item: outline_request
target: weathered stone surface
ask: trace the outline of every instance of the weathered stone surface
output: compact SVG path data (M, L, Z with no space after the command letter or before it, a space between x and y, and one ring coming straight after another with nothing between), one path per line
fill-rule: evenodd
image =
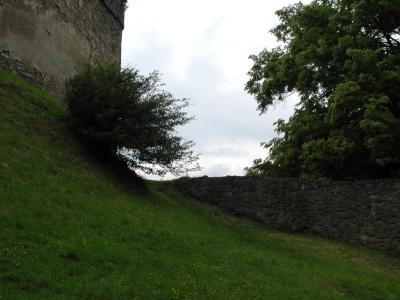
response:
M62 94L65 79L72 76L86 68L88 64L103 62L111 62L120 63L122 34L124 17L124 5L122 0L66 0L62 1L54 0L0 0L0 53L6 53L0 63L0 67L4 68L15 67L15 62L26 67L37 71L36 75L41 74L49 83L44 87L53 94L58 96ZM43 80L39 77L33 80L35 82ZM15 68L10 70L20 73Z
M288 231L313 233L328 238L343 240L381 250L394 255L400 256L400 179L396 179L365 181L333 181L325 179L313 180L268 178L264 177L242 177L231 176L216 178L211 177L189 178L181 178L173 183L179 190L204 202L215 204L232 213L249 217L262 223L272 228Z

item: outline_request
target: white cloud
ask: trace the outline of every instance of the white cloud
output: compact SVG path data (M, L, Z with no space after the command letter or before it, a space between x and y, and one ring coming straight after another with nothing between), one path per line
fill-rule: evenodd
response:
M179 130L180 134L196 142L196 151L203 154L200 162L204 170L194 175L206 174L210 176L240 175L245 166L251 165L253 159L267 154L265 150L260 148L259 143L275 136L272 123L280 118L287 119L292 113L296 101L295 97L270 109L266 115L259 116L255 100L244 91L248 71L252 64L248 56L260 52L264 47L271 48L276 45L275 39L268 31L279 22L274 12L286 5L297 2L292 0L269 1L265 0L249 0L245 1L233 0L205 0L201 1L187 0L129 0L126 16L126 25L123 37L122 54L123 65L137 66L144 74L158 68L163 75L162 79L166 84L166 88L178 97L188 97L194 105L189 108L190 113L196 115L196 120Z

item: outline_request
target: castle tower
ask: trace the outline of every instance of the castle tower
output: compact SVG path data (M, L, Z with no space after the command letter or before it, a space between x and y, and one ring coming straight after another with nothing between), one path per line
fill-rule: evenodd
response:
M0 68L9 69L38 84L54 95L58 96L62 94L65 79L85 69L88 64L104 62L111 62L120 64L121 56L121 42L124 25L124 13L126 4L126 0L0 0Z

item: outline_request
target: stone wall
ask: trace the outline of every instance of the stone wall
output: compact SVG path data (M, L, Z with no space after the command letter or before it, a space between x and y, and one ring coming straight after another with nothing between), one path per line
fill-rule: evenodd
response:
M112 62L120 64L122 31L124 24L124 1L118 0L0 0L0 53L4 53L0 62L0 68L9 68L18 65L38 71L34 74L42 74L34 81L41 81L43 76L48 82L45 87L51 93L58 96L62 94L65 79L85 69L87 65L102 62ZM15 73L19 69L11 68Z
M351 243L360 244L383 251L400 257L400 180L345 181L287 179L280 179L261 177L233 177L215 178L210 177L190 178L182 178L174 182L175 186L180 190L204 202L215 204L232 213L249 217L266 225L271 228L294 232L312 233L327 238L347 241Z
M10 53L7 51L0 51L0 68L8 70L14 73L18 74L25 79L43 88L45 88L49 85L49 81L44 74L39 71L33 67L10 57Z

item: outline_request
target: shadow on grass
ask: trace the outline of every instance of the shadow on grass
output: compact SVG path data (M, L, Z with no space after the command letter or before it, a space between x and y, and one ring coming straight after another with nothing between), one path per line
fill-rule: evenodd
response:
M103 147L84 138L73 132L71 133L76 137L84 152L90 159L102 172L106 176L117 186L126 192L137 195L148 195L150 192L146 184L144 179L133 170L130 169L124 161L113 155L109 151L104 149Z

